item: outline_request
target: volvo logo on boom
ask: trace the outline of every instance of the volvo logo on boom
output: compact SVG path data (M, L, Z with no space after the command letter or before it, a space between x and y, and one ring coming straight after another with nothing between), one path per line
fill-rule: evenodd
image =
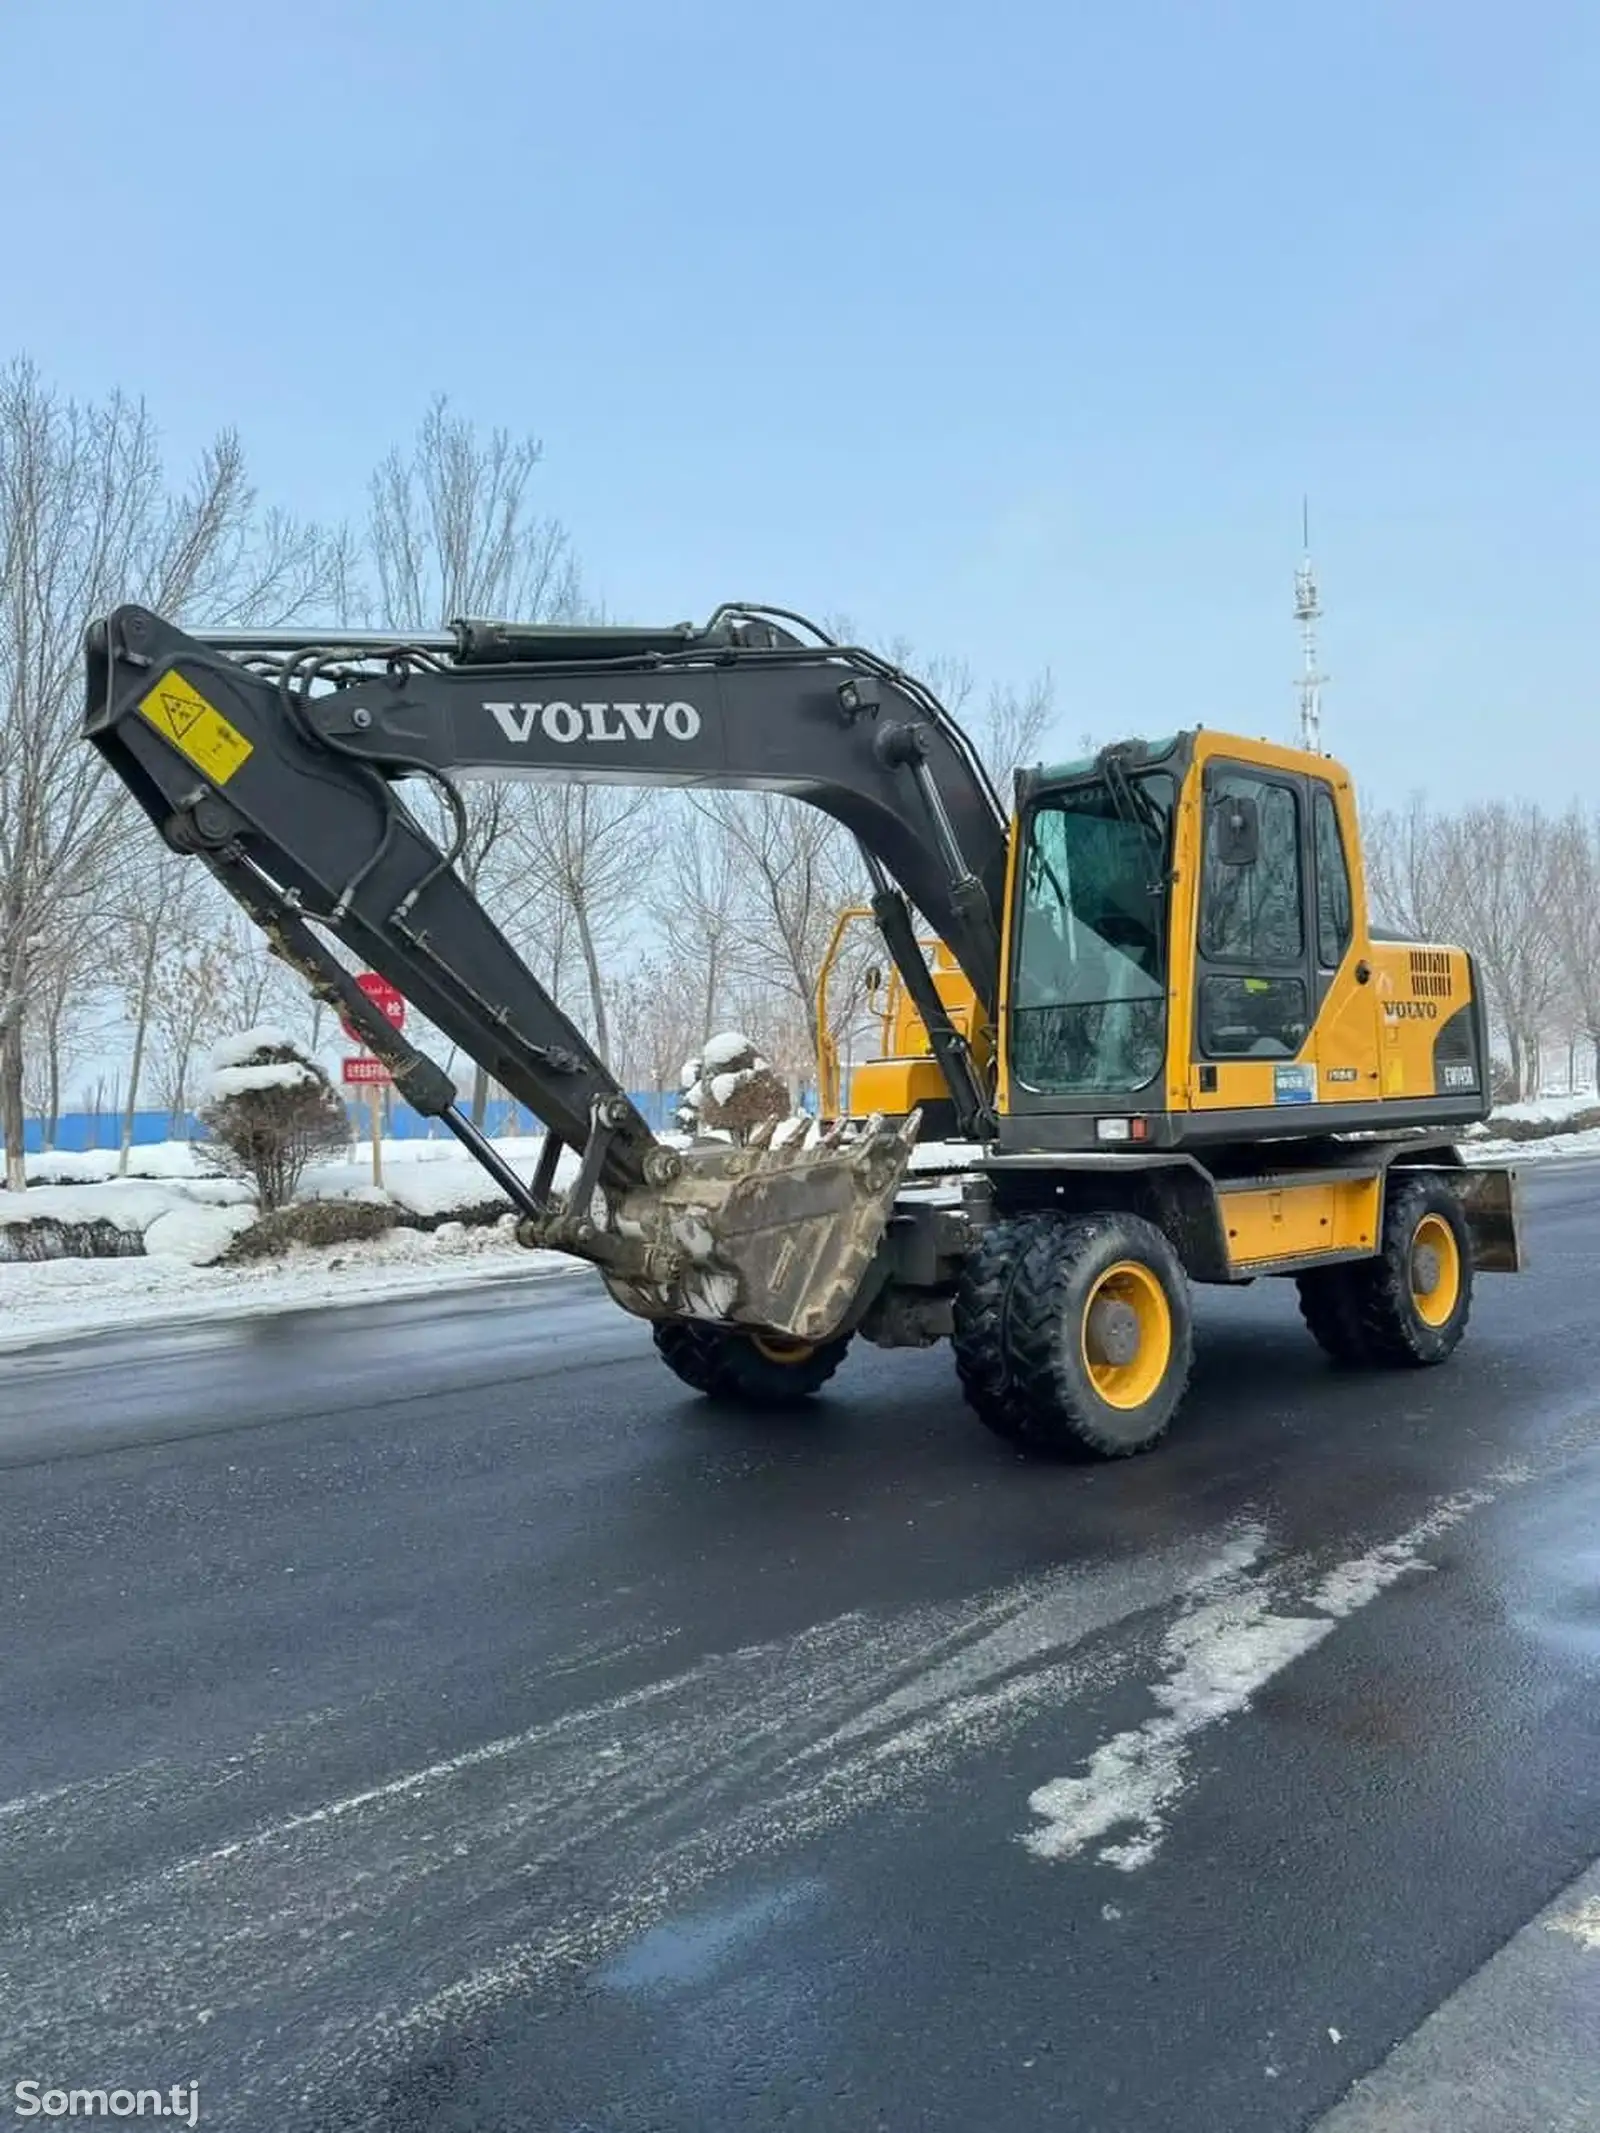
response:
M1384 1017L1389 1020L1412 1019L1438 1020L1438 1006L1434 1000L1405 999L1401 1000L1386 1000L1383 1004Z
M633 740L651 744L659 738L680 744L698 736L702 722L697 708L686 701L626 702L572 702L558 700L546 702L485 701L483 708L491 714L508 741L520 745L530 744L536 735L562 746L580 742L619 743Z

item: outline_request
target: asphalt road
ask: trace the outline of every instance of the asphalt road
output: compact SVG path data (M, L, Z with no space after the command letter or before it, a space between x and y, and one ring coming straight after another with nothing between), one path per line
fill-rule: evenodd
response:
M1201 1297L1197 1385L1173 1437L1152 1457L1106 1467L1033 1467L984 1435L957 1400L948 1355L858 1353L805 1418L753 1420L691 1401L583 1276L418 1302L90 1340L0 1361L0 2121L17 2083L198 2085L208 2129L702 2133L741 2128L1240 2133L1311 2126L1600 1854L1600 1168L1571 1166L1529 1180L1530 1273L1481 1285L1475 1328L1452 1367L1418 1375L1341 1375L1312 1348L1281 1285Z

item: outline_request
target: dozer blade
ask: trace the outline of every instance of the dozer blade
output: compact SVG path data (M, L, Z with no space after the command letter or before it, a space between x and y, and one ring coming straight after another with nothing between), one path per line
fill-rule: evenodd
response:
M896 1126L874 1117L854 1140L833 1133L811 1146L782 1144L783 1127L763 1145L696 1147L681 1153L681 1170L667 1182L630 1191L614 1207L614 1232L654 1248L650 1260L673 1269L665 1279L606 1271L607 1287L628 1310L651 1319L700 1318L817 1342L828 1339L847 1320L885 1231L890 1212L915 1144L920 1113L914 1112Z

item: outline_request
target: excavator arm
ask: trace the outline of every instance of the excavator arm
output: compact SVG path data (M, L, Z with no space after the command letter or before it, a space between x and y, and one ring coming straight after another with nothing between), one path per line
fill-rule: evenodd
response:
M702 1316L820 1340L854 1305L908 1157L916 1121L827 1146L677 1151L659 1143L606 1066L476 901L458 867L466 832L456 782L482 777L780 791L830 813L859 840L885 939L927 1023L967 1131L987 1126L988 1096L926 976L913 909L946 941L988 1012L994 1012L1007 818L968 740L925 688L874 655L789 629L792 618L744 607L721 609L704 629L571 631L464 622L433 638L297 633L190 635L143 609L124 607L89 631L86 733L174 849L198 855L266 933L273 948L356 1027L416 1108L442 1118L514 1200L526 1241L572 1250L599 1263L618 1299L648 1317ZM538 1175L523 1182L458 1109L451 1080L375 1011L327 944L328 934L381 975L549 1127ZM404 793L411 779L434 786L455 833L438 843ZM554 1165L563 1145L581 1157L577 1182L557 1197Z

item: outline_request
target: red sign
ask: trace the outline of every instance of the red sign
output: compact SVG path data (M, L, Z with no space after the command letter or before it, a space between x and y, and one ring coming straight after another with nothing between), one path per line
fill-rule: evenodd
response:
M395 1028L403 1028L406 1018L406 1004L402 995L388 980L373 972L362 972L357 975L356 982L359 987ZM362 1035L341 1015L341 1024L347 1036L358 1043Z
M390 1071L380 1060L368 1054L359 1054L345 1057L342 1063L343 1082L348 1085L365 1084L389 1084L392 1079Z

